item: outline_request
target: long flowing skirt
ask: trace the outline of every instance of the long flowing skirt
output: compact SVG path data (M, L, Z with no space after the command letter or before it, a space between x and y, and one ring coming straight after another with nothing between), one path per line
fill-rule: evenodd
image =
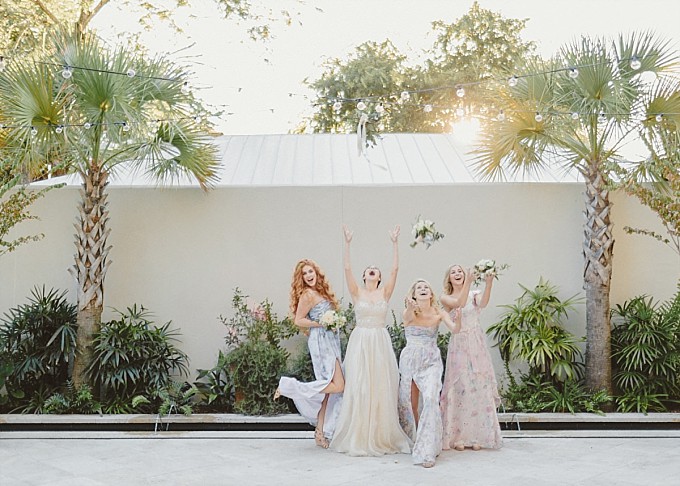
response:
M344 361L345 381L345 388L342 407L331 446L335 450L353 456L378 456L391 453L410 453L410 441L399 425L398 406L399 371L389 335L385 328L356 327L350 336Z
M441 409L443 421L443 449L447 450L459 446L469 447L476 446L484 448L500 448L502 444L501 433L496 411L500 401L494 372L484 335L480 327L474 327L464 332L451 336L447 356L447 363L441 400Z
M399 392L399 413L402 426L404 430L414 442L412 453L413 464L420 464L426 462L433 462L442 450L442 421L439 406L439 400L442 384L441 379L443 368L440 352L435 343L430 345L412 345L409 342L400 355L399 366L401 377ZM414 382L419 389L422 407L420 411L418 424L416 425L411 402L411 386Z
M323 328L311 328L308 340L308 346L312 360L316 380L309 382L302 382L294 378L286 377L281 377L279 384L279 389L282 395L292 399L299 413L311 424L316 426L320 409L325 395L322 391L326 388L333 378L336 368L336 363L341 363L341 355L339 335ZM324 421L324 435L328 438L332 437L342 401L342 394L331 394L328 401Z

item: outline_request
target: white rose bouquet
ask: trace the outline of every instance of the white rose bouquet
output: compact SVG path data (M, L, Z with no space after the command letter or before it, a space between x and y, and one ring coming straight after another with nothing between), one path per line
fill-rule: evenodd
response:
M445 235L436 230L433 220L425 220L418 216L418 218L412 229L412 234L414 237L414 241L409 245L414 249L417 244L421 243L425 245L427 250L435 241L442 239Z
M320 318L319 322L322 326L328 330L336 332L345 326L347 322L345 316L333 310L328 310Z
M492 275L497 279L501 271L509 268L509 264L504 264L498 265L495 260L489 259L481 259L474 267L474 271L476 275L475 282L474 280L475 285L479 285L487 276Z

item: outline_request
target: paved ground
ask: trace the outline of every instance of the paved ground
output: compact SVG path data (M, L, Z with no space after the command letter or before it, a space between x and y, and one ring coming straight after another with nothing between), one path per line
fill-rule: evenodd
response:
M498 451L446 451L439 457L436 467L428 470L412 465L409 455L393 455L374 458L356 458L320 449L314 445L311 432L163 432L159 433L113 432L0 432L0 486L50 485L87 486L114 485L372 485L486 485L569 485L665 485L680 484L680 431L582 432L518 432L504 432L504 448Z

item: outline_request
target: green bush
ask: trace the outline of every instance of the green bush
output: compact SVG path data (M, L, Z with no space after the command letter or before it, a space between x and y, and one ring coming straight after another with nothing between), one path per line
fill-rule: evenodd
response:
M186 355L174 344L179 333L170 329L170 322L157 328L150 319L151 315L143 306L139 307L135 304L124 313L117 311L121 318L103 324L100 331L93 338L93 357L87 371L94 387L98 391L105 413L129 413L136 410L132 403L134 397L140 395L148 398L148 402L139 402L147 406L144 411L156 410L161 401L158 395L172 383L171 377L176 374L184 374L188 372Z
M677 408L680 398L680 290L671 300L659 306L654 303L651 297L637 296L612 310L612 350L613 380L618 396L616 400L619 412L630 412L667 411L669 406Z
M226 354L220 350L218 356L217 364L212 368L207 370L199 368L197 380L194 384L198 390L199 394L202 398L201 403L201 409L207 412L222 413L232 413L235 399L235 393L232 373L230 372Z
M36 413L42 412L45 400L64 386L69 378L69 368L72 364L75 349L76 331L76 307L66 301L66 293L55 290L46 291L44 287L33 289L27 303L9 310L4 316L0 325L0 392L0 407L5 410L11 409Z
M64 388L63 392L59 392L52 395L44 402L43 412L51 414L88 414L101 413L101 406L95 399L91 389L88 385L82 385L76 388L70 380Z

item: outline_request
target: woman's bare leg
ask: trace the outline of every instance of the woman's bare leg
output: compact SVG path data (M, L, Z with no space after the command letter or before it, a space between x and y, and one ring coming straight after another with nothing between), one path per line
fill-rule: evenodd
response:
M330 394L335 393L343 393L345 384L344 377L340 363L338 359L336 359L335 366L335 370L332 378L330 383L322 390L322 393Z
M418 409L419 403L419 390L417 386L413 380L411 382L411 405L415 422L416 429L419 421L419 413Z

